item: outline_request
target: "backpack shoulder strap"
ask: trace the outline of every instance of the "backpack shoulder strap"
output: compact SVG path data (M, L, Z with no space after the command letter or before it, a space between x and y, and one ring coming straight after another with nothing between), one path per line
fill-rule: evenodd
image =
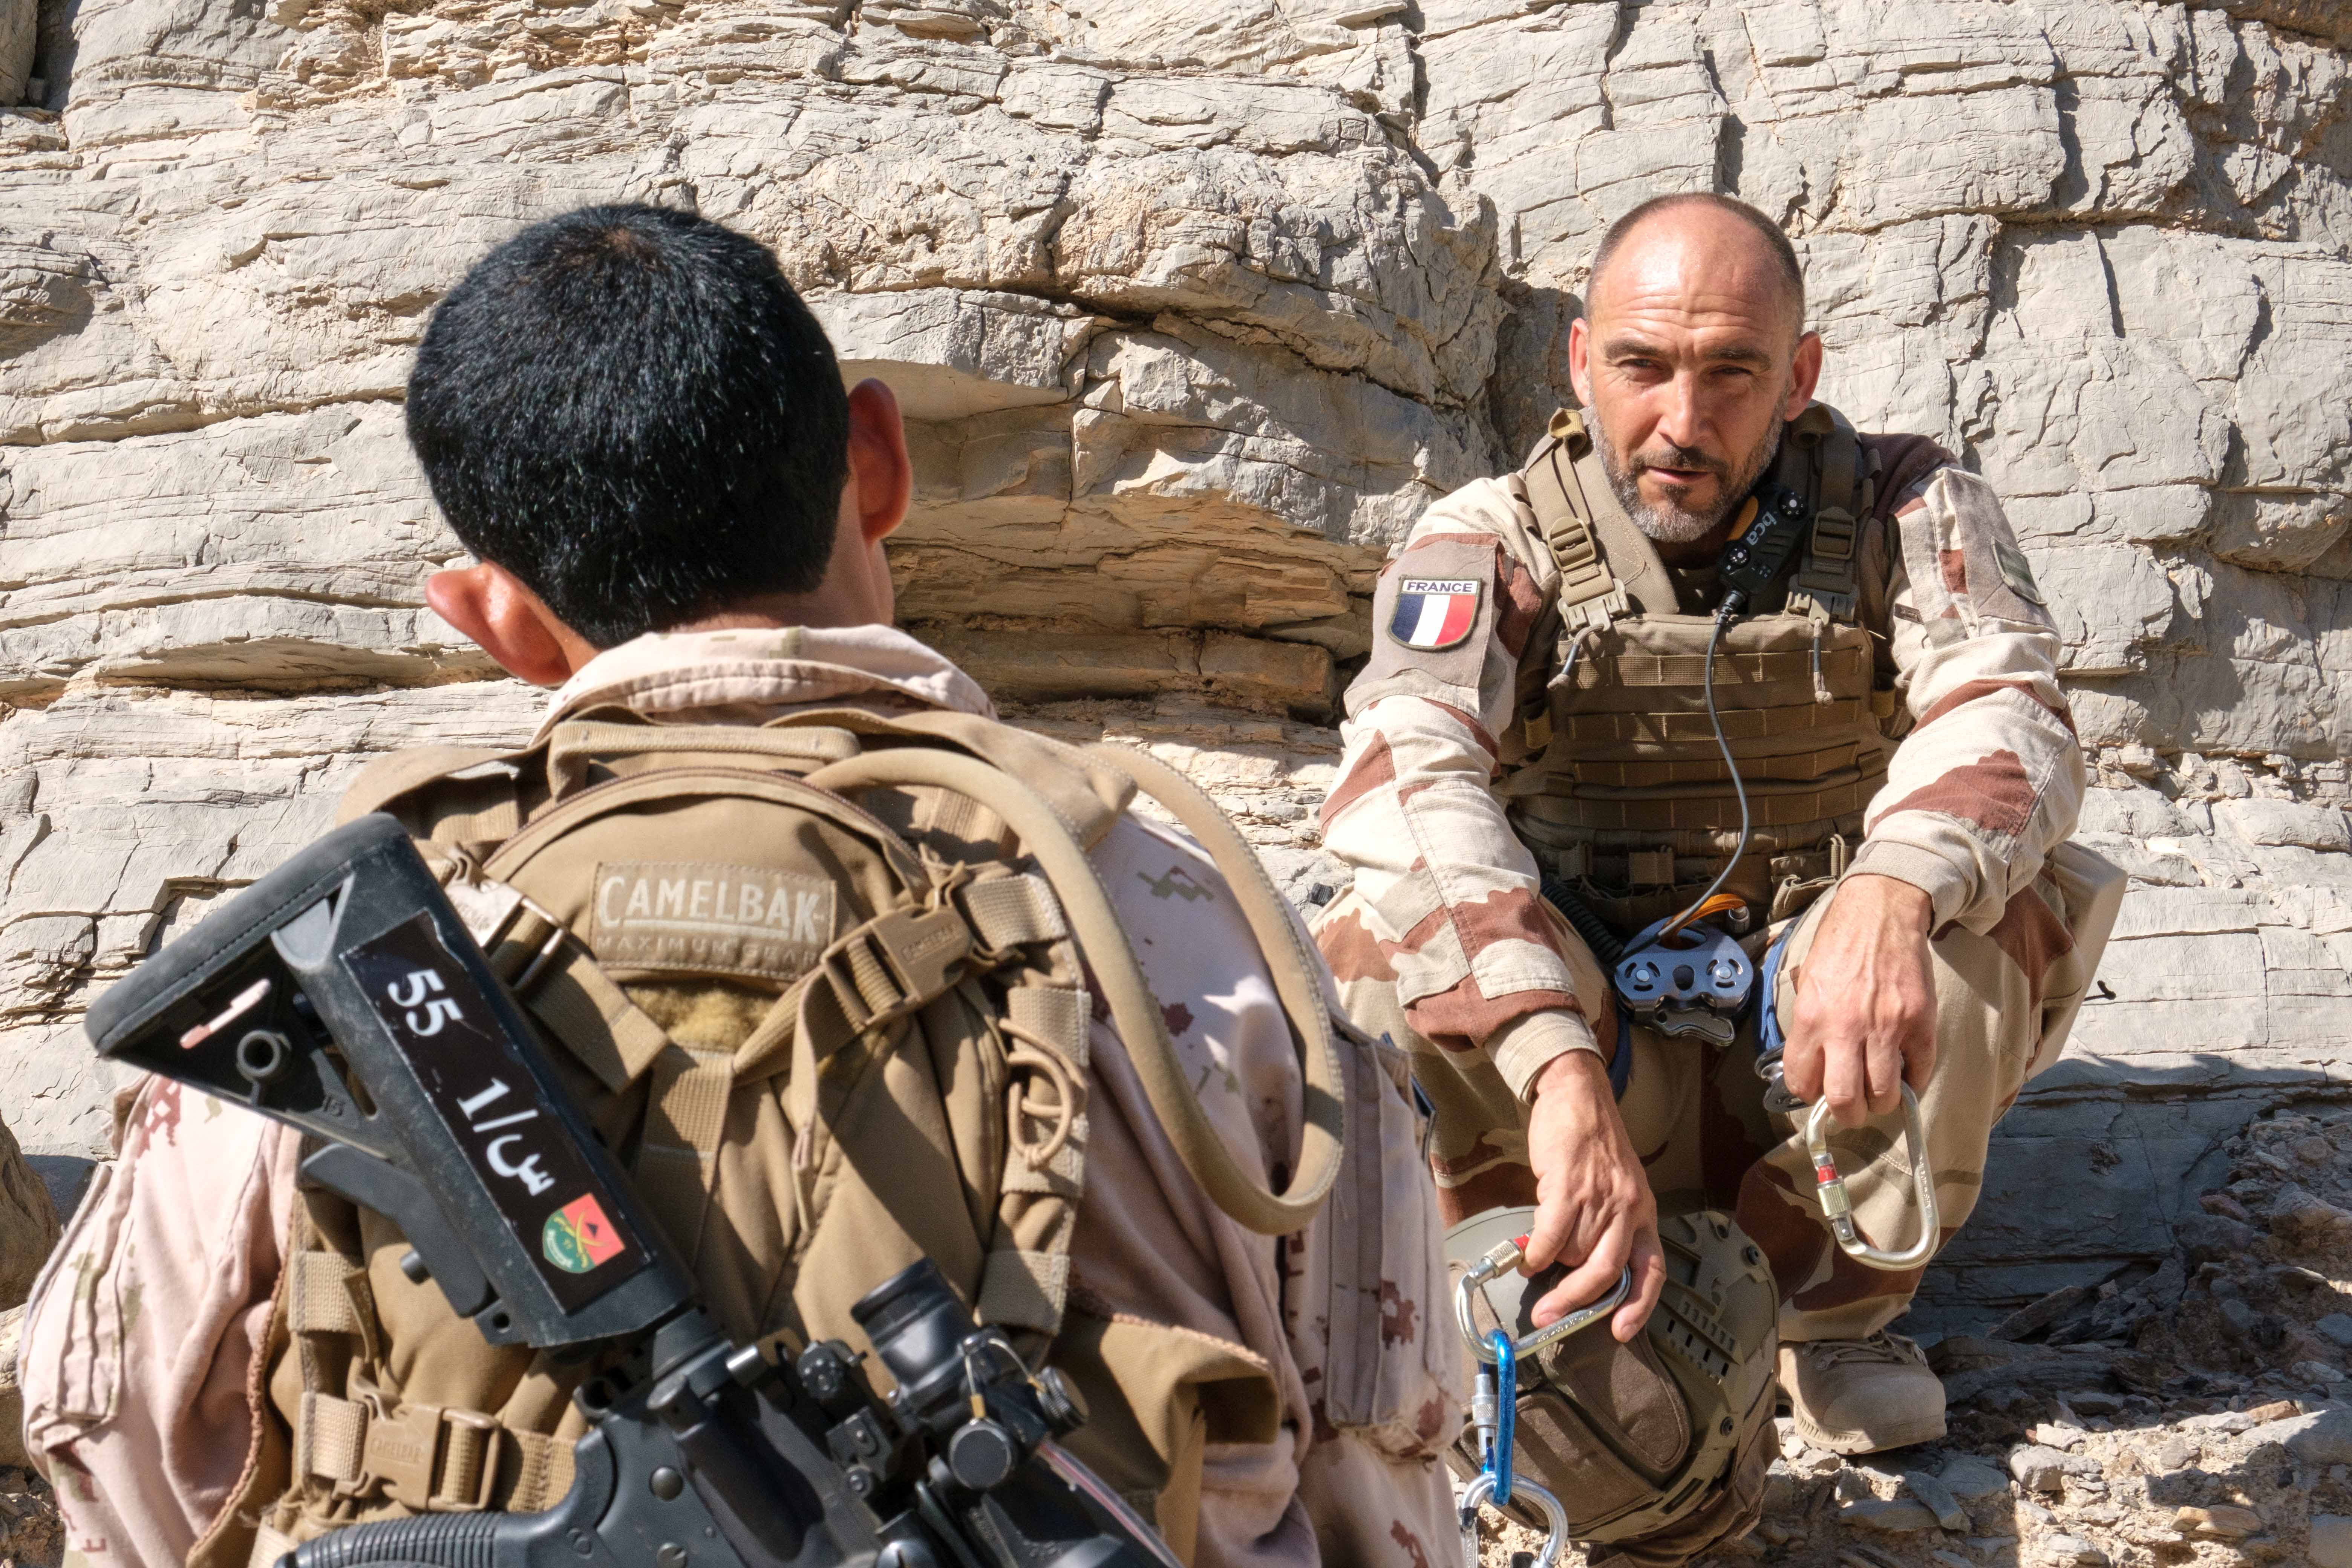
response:
M405 749L380 757L364 767L338 803L338 826L375 811L395 816L419 841L447 846L501 841L520 829L524 816L520 761L528 753L436 745Z

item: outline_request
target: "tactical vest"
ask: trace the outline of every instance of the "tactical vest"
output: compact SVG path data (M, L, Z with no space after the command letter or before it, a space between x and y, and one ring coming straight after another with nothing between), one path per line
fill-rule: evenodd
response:
M381 809L403 821L733 1337L865 1342L847 1309L865 1290L924 1256L1032 1361L1059 1365L1095 1413L1066 1444L1188 1551L1206 1443L1275 1441L1281 1397L1264 1364L1236 1345L1071 1304L1068 1249L1087 1171L1088 1027L1106 1005L1154 1115L1205 1195L1251 1230L1288 1235L1335 1192L1308 1244L1290 1243L1297 1309L1331 1318L1320 1412L1335 1425L1402 1442L1453 1382L1451 1358L1402 1364L1381 1336L1382 1279L1414 1280L1437 1300L1433 1204L1417 1217L1395 1203L1380 1152L1412 1137L1400 1067L1328 1010L1311 951L1239 833L1193 785L1142 752L1069 746L967 714L801 711L765 727L652 724L622 709L579 716L519 754L428 748L376 763L343 800L343 817ZM584 1420L568 1396L596 1367L488 1343L429 1283L404 1272L407 1243L384 1217L322 1192L303 1194L265 1350L268 1398L282 1420L190 1568L269 1564L288 1547L347 1523L430 1511L548 1509L567 1490ZM1257 940L1303 1058L1307 1121L1296 1175L1278 1197L1242 1172L1204 1115L1085 851L1108 833L1140 783L1211 852Z
M1563 878L1623 936L1685 906L1738 847L1739 806L1704 700L1712 615L1685 613L1671 572L1618 502L1579 414L1563 409L1513 482L1534 511L1561 574L1558 595L1529 637L1533 649L1549 635L1554 657L1523 660L1518 695L1520 763L1498 784L1513 827L1547 875ZM1771 918L1843 869L1846 845L1860 840L1864 806L1885 778L1895 692L1877 684L1871 636L1857 623L1856 550L1874 507L1876 460L1842 415L1815 403L1788 426L1773 478L1809 504L1813 521L1791 574L1722 632L1713 668L1717 708L1750 805L1751 839L1727 889Z

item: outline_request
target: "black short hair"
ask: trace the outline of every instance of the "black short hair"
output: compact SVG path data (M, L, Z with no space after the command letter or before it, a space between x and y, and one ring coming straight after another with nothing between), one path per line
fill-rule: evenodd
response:
M603 648L768 594L809 592L823 579L847 461L848 406L834 352L821 327L761 243L688 213L641 205L585 207L527 228L480 260L435 310L407 387L406 428L437 503L467 549L519 576L564 623Z
M1650 197L1622 215L1608 227L1594 253L1584 288L1588 302L1601 276L1621 243L1647 218L1685 205L1704 205L1728 214L1752 227L1764 240L1778 267L1786 300L1790 303L1800 333L1805 324L1806 293L1801 267L1791 244L1782 228L1758 208L1734 197L1706 192L1685 192Z

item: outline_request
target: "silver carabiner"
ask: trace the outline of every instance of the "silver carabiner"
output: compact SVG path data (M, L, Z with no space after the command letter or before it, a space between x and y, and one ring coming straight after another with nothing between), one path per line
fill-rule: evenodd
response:
M1521 1265L1526 1237L1500 1243L1466 1268L1456 1283L1454 1302L1457 1328L1475 1359L1486 1365L1496 1364L1498 1357L1478 1331L1473 1310L1477 1292L1489 1283ZM1577 1310L1515 1342L1515 1353L1522 1358L1606 1318L1630 1297L1633 1283L1629 1266L1615 1288L1605 1299Z
M1545 1543L1536 1561L1536 1568L1555 1568L1570 1542L1568 1515L1557 1497L1544 1487L1522 1477L1515 1479L1512 1496L1515 1501L1522 1496L1532 1499L1545 1515L1548 1528ZM1490 1471L1483 1471L1470 1481L1463 1495L1458 1518L1461 1526L1464 1568L1480 1568L1480 1553L1476 1525L1476 1510L1487 1501L1495 1489L1496 1476Z
M1806 1139L1816 1173L1816 1199L1840 1247L1845 1253L1869 1267L1888 1271L1905 1270L1923 1265L1932 1257L1939 1239L1940 1221L1920 1110L1913 1089L1906 1083L1900 1086L1905 1121L1906 1150L1921 1220L1921 1234L1912 1246L1897 1253L1871 1245L1861 1235L1853 1216L1853 1204L1828 1143L1828 1127L1832 1119L1826 1100L1816 1102L1806 1123Z

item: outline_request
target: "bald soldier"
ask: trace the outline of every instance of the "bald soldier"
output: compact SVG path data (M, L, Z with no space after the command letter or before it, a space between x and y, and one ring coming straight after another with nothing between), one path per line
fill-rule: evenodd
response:
M1448 1219L1486 1243L1478 1217L1532 1205L1526 1267L1542 1272L1523 1331L1599 1298L1630 1269L1629 1299L1570 1356L1549 1350L1541 1370L1560 1409L1522 1411L1519 1464L1561 1490L1582 1538L1613 1544L1635 1562L1674 1563L1749 1524L1771 1449L1771 1374L1810 1443L1853 1455L1941 1436L1945 1394L1913 1342L1893 1332L1922 1274L1850 1256L1824 1221L1802 1123L1768 1110L1756 1050L1769 999L1793 1099L1827 1102L1863 1247L1908 1248L1923 1222L1909 1173L1926 1161L1946 1245L1975 1205L1994 1121L2061 1048L2111 921L2120 878L2067 839L2084 786L2050 615L1991 488L1925 437L1864 435L1812 396L1824 359L1790 244L1763 214L1727 197L1678 195L1642 205L1606 232L1568 347L1579 412L1562 412L1520 471L1469 484L1428 510L1381 579L1370 662L1347 692L1344 761L1322 816L1326 845L1357 873L1318 931L1359 1021L1408 1047L1436 1116L1432 1156ZM1721 884L1680 943L1710 928L1750 966L1745 1006L1617 995L1606 961ZM1764 1255L1778 1311L1710 1308L1691 1275L1717 1242ZM1902 1086L1924 1112L1926 1150L1906 1143Z

